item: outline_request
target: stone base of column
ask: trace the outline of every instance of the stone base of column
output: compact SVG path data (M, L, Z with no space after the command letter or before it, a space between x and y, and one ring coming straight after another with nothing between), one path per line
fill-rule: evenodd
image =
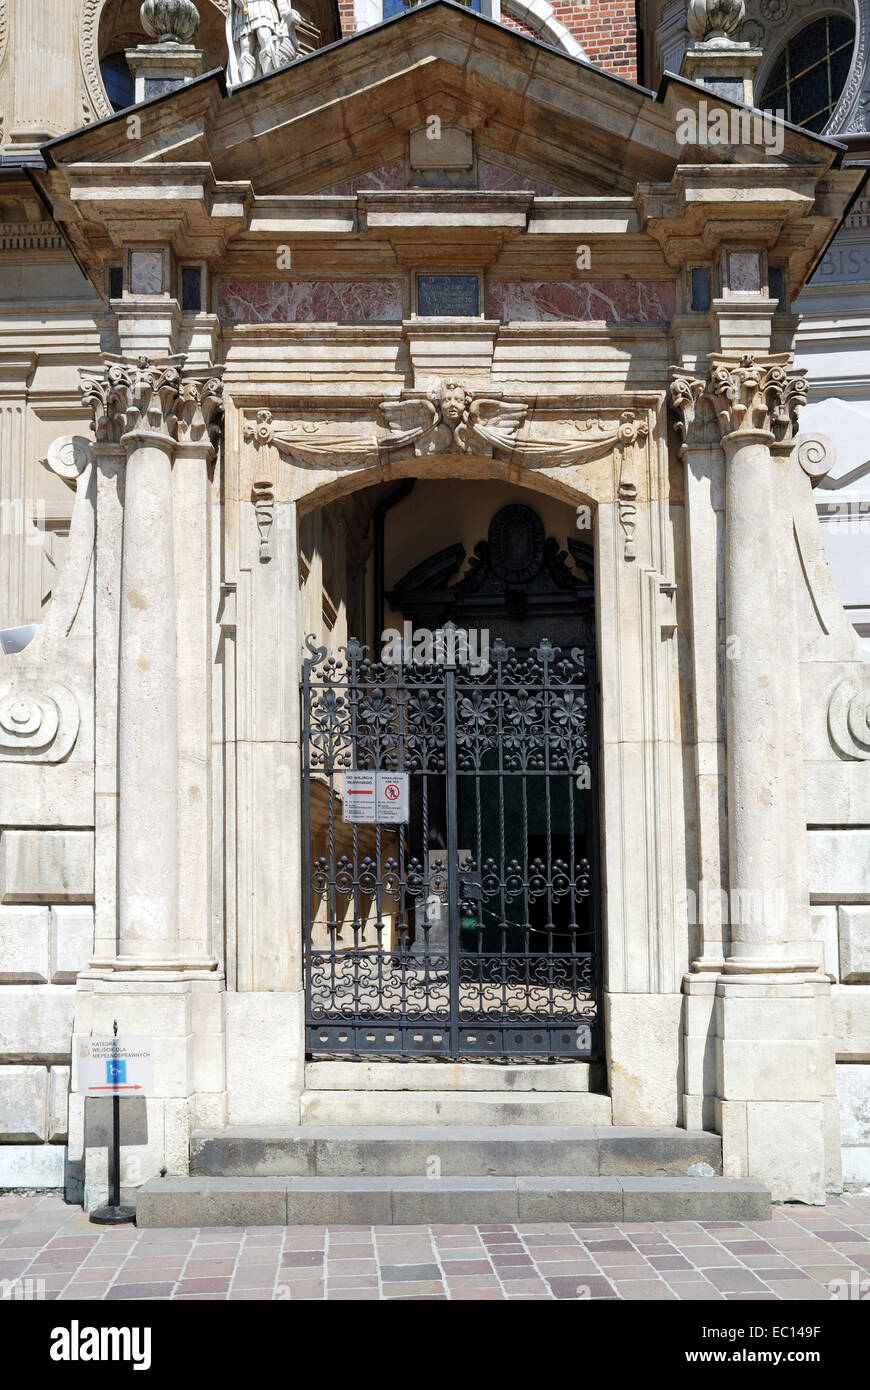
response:
M225 986L222 974L202 970L174 971L114 971L93 969L78 975L73 1040L73 1090L70 1096L68 1198L91 1209L107 1201L112 1113L111 1101L75 1094L75 1070L79 1042L93 1035L111 1036L115 1019L120 1034L152 1037L154 1092L149 1098L124 1099L121 1104L121 1173L122 1201L135 1200L136 1187L159 1174L180 1175L188 1173L190 1133L196 1128L222 1127L226 1122L225 1039Z
M683 1125L687 1128L715 1131L722 1135L724 1176L759 1179L769 1187L775 1200L824 1204L826 1192L841 1191L839 1109L835 1086L835 1060L830 981L814 973L758 973L685 976Z
M824 1204L827 1190L839 1190L839 1123L836 1097L829 980L818 975L723 975L717 983L712 1018L716 1073L715 1127L722 1134L724 1175L733 1178L753 1177L767 1184L775 1200Z

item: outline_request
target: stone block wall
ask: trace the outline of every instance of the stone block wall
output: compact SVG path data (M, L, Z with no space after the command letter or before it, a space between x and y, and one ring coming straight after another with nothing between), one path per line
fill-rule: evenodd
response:
M809 830L811 880L812 927L825 970L833 977L832 996L837 1092L839 1100L844 1184L849 1187L870 1185L870 829L856 828Z
M68 1101L76 976L93 952L94 930L93 885L93 837L90 831L7 829L0 834L0 1186L62 1186L68 1133Z

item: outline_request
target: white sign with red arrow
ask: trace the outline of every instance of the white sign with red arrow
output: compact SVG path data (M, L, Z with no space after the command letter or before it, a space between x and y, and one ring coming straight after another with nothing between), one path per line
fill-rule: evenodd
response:
M152 1042L151 1037L95 1037L79 1038L76 1048L77 1075L76 1088L78 1094L101 1096L143 1097L152 1094L153 1084Z
M345 783L343 805L343 819L345 823L370 823L376 821L376 773L372 771L348 771L345 775Z

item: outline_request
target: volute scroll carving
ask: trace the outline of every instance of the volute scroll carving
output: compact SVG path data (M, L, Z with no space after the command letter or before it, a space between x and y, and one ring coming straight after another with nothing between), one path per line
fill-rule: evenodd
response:
M92 409L96 444L123 445L133 435L144 433L171 443L190 444L206 443L213 454L219 432L222 407L222 385L218 375L210 370L203 374L183 374L183 357L179 356L158 360L140 354L135 360L107 355L103 374L83 373L82 402Z
M838 684L831 695L828 708L828 729L834 747L848 760L870 760L870 667L860 677L845 679Z
M753 433L769 434L778 444L791 440L796 432L797 412L807 401L806 371L791 369L789 354L782 354L759 359L752 354L745 354L737 360L715 355L711 357L710 391L715 403L723 437Z

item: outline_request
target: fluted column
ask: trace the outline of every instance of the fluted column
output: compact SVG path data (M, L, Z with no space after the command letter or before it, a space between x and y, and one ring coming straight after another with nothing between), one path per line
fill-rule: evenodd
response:
M772 450L777 441L792 438L797 407L806 400L806 385L801 374L788 371L786 358L712 357L710 388L720 422L725 460L725 594L726 630L725 674L728 787L728 826L731 941L726 971L813 969L812 954L788 949L805 937L792 911L790 855L805 853L804 845L790 843L790 765L801 744L790 697L797 688L798 672L786 637L791 615L783 611L779 570L783 537L780 521L789 498L788 457Z
M722 1136L723 1172L730 1177L762 1177L777 1199L823 1203L827 1184L836 1184L836 1120L828 979L819 973L808 939L808 904L804 874L807 852L804 812L799 665L793 604L799 569L792 534L791 492L788 474L797 408L807 397L803 375L790 370L788 355L712 354L708 380L677 375L671 394L686 440L698 445L697 407L715 411L724 459L724 678L727 787L728 935L725 958L717 974L692 973L683 980L688 1009L685 1042L687 1118L714 1124Z
M118 694L118 955L156 961L175 956L178 930L177 864L178 860L176 611L172 506L172 462L175 445L175 408L181 379L175 362L154 363L142 356L134 362L116 362L108 367L100 404L108 422L121 422L120 444L125 451Z

